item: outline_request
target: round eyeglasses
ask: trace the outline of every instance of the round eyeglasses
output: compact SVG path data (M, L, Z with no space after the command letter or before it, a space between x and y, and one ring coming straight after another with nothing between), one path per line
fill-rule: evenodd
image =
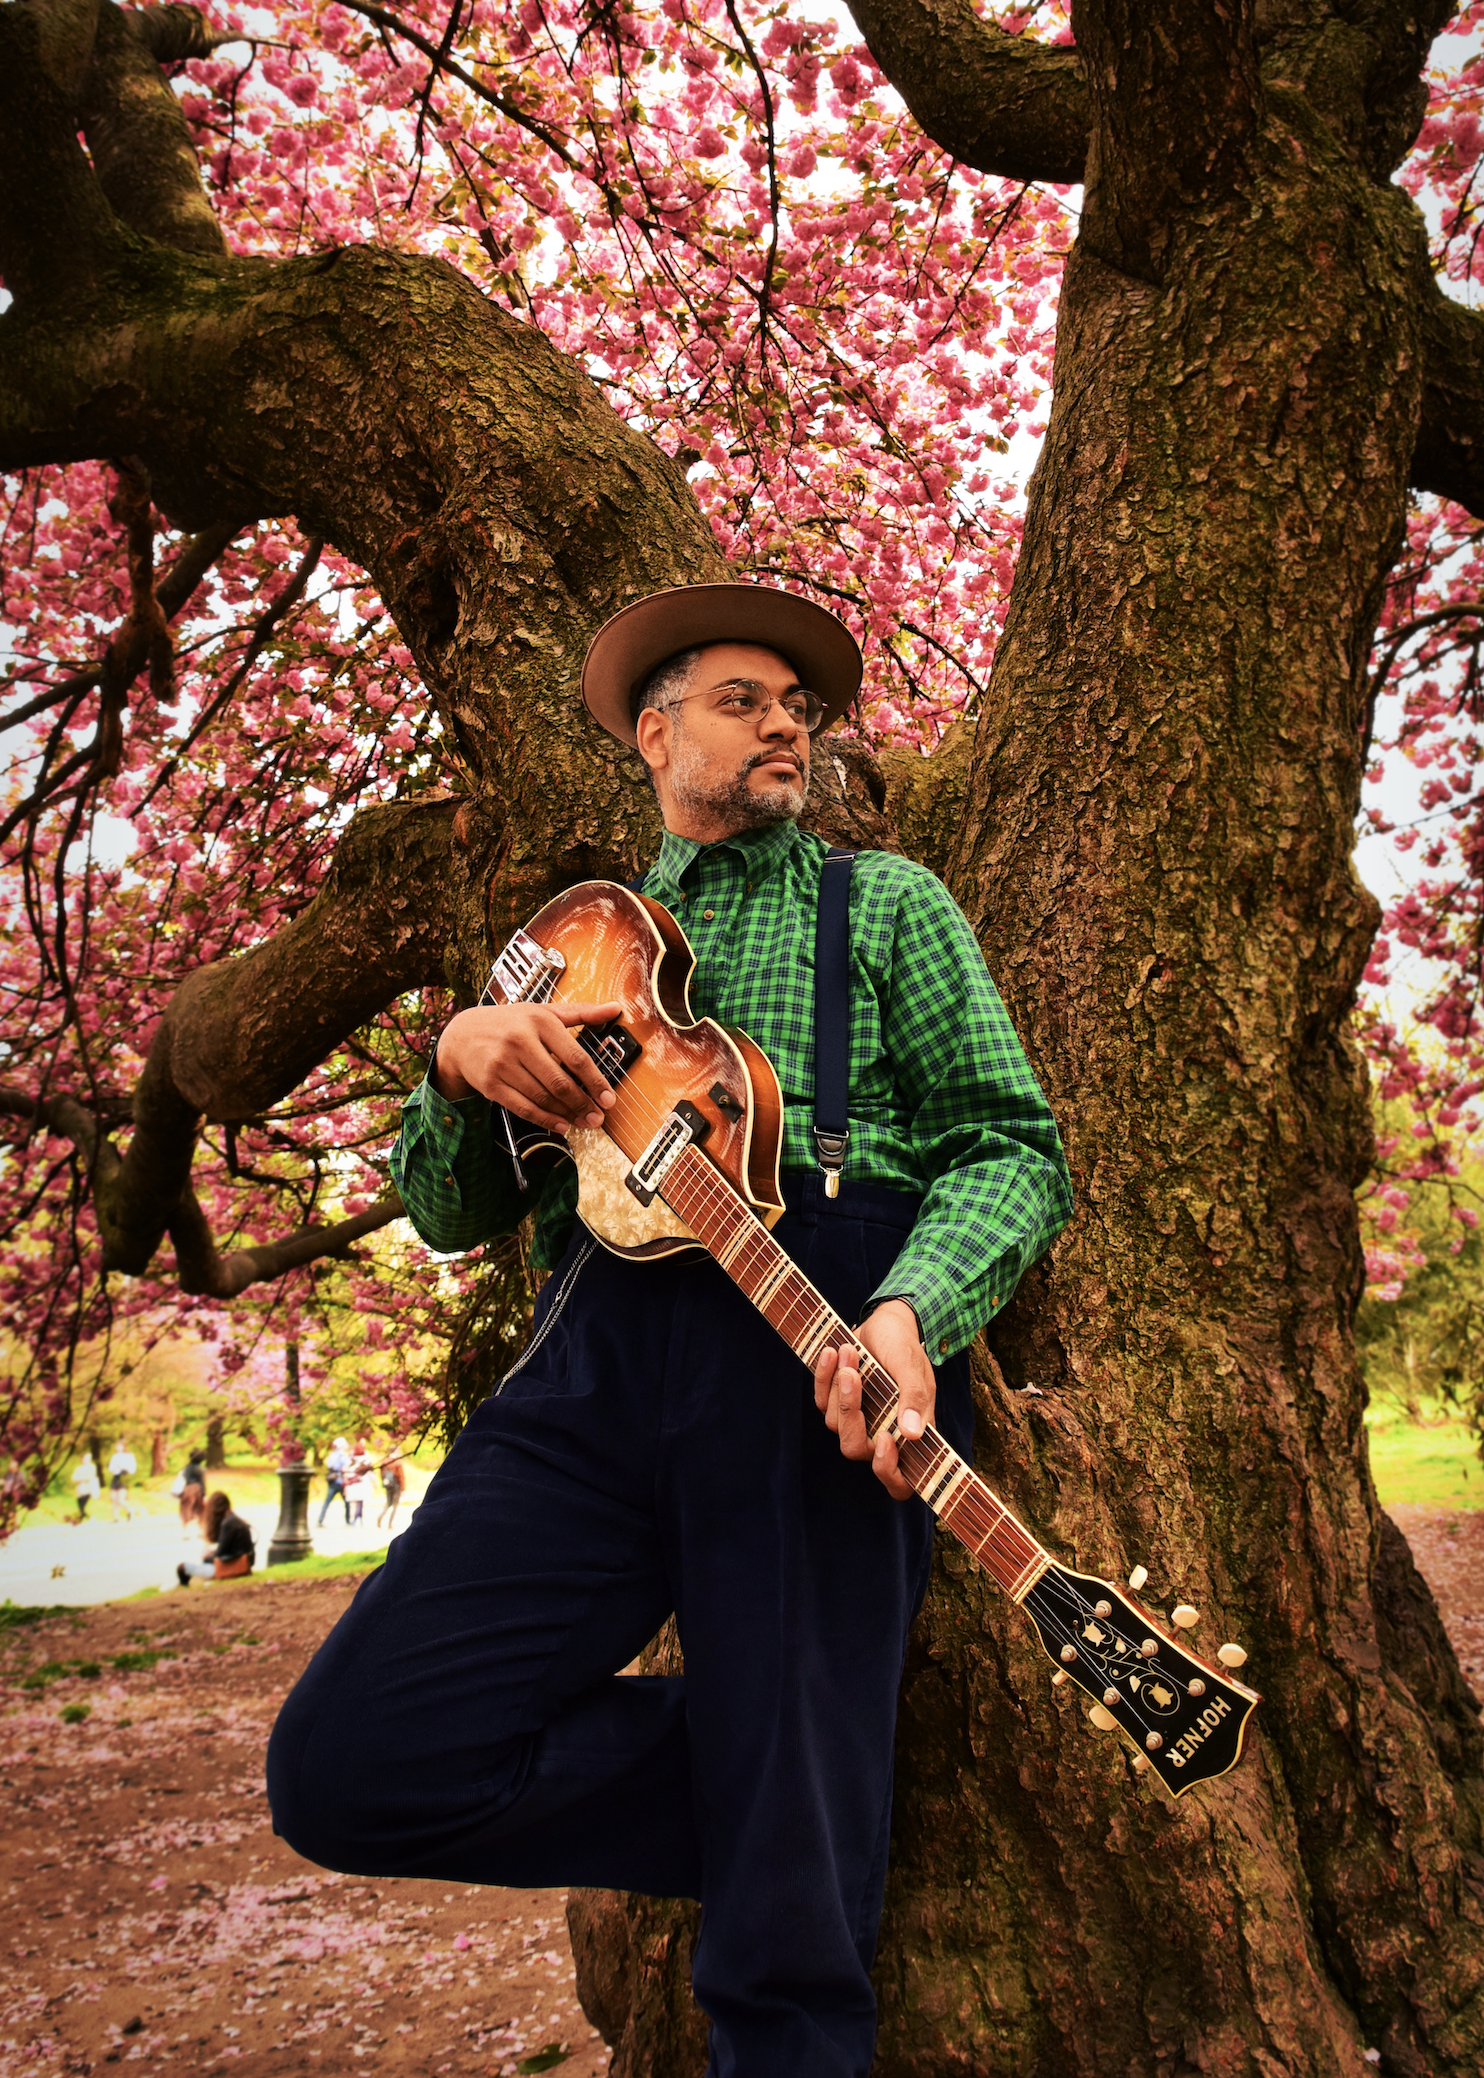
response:
M793 724L811 735L817 731L824 718L824 708L817 696L798 687L780 696L769 695L760 688L738 686L715 700L714 710L755 728L775 703L780 706ZM707 692L686 695L668 705L679 706L694 700L710 697Z

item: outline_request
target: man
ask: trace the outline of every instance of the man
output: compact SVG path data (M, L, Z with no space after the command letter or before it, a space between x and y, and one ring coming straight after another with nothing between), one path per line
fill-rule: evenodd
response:
M860 2077L871 2065L876 2019L869 1977L885 1874L896 1697L908 1627L927 1583L933 1521L898 1473L892 1440L867 1437L853 1352L825 1352L813 1380L710 1258L623 1261L573 1222L572 1166L562 1163L542 1188L534 1255L549 1268L527 1353L466 1427L406 1532L318 1655L278 1721L268 1763L275 1824L304 1854L344 1870L509 1884L590 1884L702 1899L694 1988L710 2018L716 2078ZM644 888L680 918L697 952L692 1008L747 1029L772 1058L785 1096L784 1215L774 1234L898 1381L906 1435L931 1418L964 1450L972 1430L966 1345L1064 1223L1071 1203L1057 1134L960 912L930 872L886 853L855 860L849 898L849 1136L836 1196L813 1143L815 924L825 846L795 826L808 792L812 731L838 717L859 686L860 655L839 621L808 602L753 586L692 587L639 602L599 631L583 670L588 708L648 764L666 828ZM618 1005L470 1009L450 1021L423 1086L408 1102L392 1168L419 1233L437 1250L465 1249L512 1227L531 1203L506 1152L504 1112L556 1131L600 1122L613 1097L572 1034ZM673 1609L686 1661L683 1679L618 1676Z

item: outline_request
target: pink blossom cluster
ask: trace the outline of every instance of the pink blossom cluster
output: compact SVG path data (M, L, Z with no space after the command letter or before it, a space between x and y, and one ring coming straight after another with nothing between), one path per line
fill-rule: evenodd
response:
M752 0L649 0L599 11L570 0L473 1L453 18L427 0L362 12L357 0L272 0L211 18L233 41L174 80L231 250L272 259L366 241L446 259L588 369L614 408L680 460L726 554L741 568L821 597L858 630L869 664L858 726L870 740L928 747L974 702L994 659L1023 526L1023 479L1047 406L1058 284L1074 221L1065 193L988 179L954 164L918 131L850 26ZM198 966L257 946L312 899L345 821L359 806L427 791L449 770L436 719L395 628L363 572L285 523L244 530L174 622L174 675L133 681L112 772L92 779L100 703L94 671L130 603L119 486L100 465L12 478L0 503L0 622L10 763L1 779L0 984L6 1049L0 1082L39 1098L70 1093L125 1142L132 1088L169 995ZM80 1420L74 1361L122 1319L154 1336L187 1328L216 1344L220 1374L267 1437L288 1442L309 1417L281 1400L281 1343L298 1341L306 1401L335 1407L353 1387L369 1419L398 1434L437 1414L451 1335L479 1292L482 1265L433 1263L402 1224L344 1260L250 1289L230 1310L178 1294L168 1245L143 1279L102 1278L85 1160L64 1138L0 1114L6 1199L0 1269L9 1339L0 1349L0 1422L21 1474L0 1495L0 1531L44 1479ZM432 995L395 1003L262 1119L203 1133L194 1187L223 1250L357 1211L382 1192L399 1099L415 1084L446 1005ZM1392 590L1377 666L1407 699L1407 728L1376 755L1431 758L1437 814L1465 833L1474 754L1472 678L1426 648L1434 629L1384 649L1433 600L1460 601L1478 573L1463 516L1430 506L1416 513L1405 575ZM1446 207L1438 266L1459 275L1478 159L1475 65L1439 80L1408 181ZM1439 854L1439 895L1387 924L1391 941L1464 946L1480 875L1471 844ZM1433 1028L1457 1071L1423 1098L1431 1134L1447 1134L1445 1098L1474 1077L1472 997L1440 1006ZM1055 1L987 11L1007 29L1067 43L1067 10ZM1394 1080L1433 1058L1374 1018L1365 1042ZM1419 1163L1448 1161L1431 1139L1385 1173L1403 1191ZM157 521L157 577L183 546ZM1375 1208L1377 1259L1403 1256Z

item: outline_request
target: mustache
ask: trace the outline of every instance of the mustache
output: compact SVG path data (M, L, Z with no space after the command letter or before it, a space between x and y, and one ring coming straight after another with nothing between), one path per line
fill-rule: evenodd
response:
M782 757L792 762L802 779L807 777L804 765L795 752L781 749L752 754L745 760L739 775L744 780L755 769L766 763L773 762Z

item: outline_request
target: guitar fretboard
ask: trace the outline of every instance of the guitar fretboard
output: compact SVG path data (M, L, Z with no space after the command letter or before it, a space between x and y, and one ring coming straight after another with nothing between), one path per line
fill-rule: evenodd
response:
M690 1146L671 1165L659 1192L811 1372L825 1348L849 1345L859 1357L864 1418L872 1436L884 1425L896 1440L902 1475L1006 1591L1019 1601L1051 1562L1047 1554L966 1462L930 1425L918 1439L902 1438L896 1428L897 1386L702 1152Z

